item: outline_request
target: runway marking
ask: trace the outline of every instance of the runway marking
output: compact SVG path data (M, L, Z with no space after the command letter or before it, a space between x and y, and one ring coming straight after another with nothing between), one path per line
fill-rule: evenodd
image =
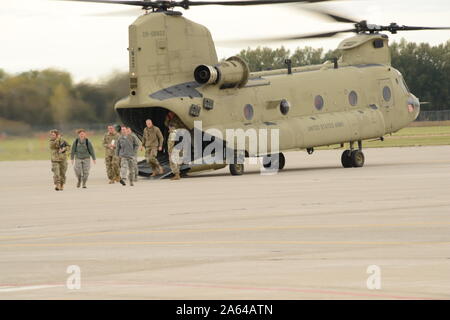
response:
M443 242L443 241L392 241L294 241L269 241L265 240L261 241L255 241L251 240L247 241L237 241L220 240L216 241L126 241L104 242L91 242L45 243L24 243L0 244L0 247L11 247L15 248L26 247L65 247L88 246L114 246L123 245L127 246L134 245L236 245L250 245L261 244L268 245L272 244L313 245L450 245L450 241Z
M116 282L107 282L92 281L83 283L85 288L114 287L126 287L127 289L131 287L155 287L159 286L166 287L204 288L249 291L283 292L298 293L303 293L340 296L357 297L375 298L408 300L412 299L417 300L438 300L443 298L422 297L412 296L404 296L393 294L356 292L346 291L342 291L327 289L306 289L287 287L265 287L238 285L215 284L199 283L187 283L167 282L163 283L157 282L124 282L120 283ZM0 293L17 292L22 291L44 289L59 287L65 287L62 285L37 285L33 286L23 286L19 287L15 286L0 286Z
M52 288L59 287L64 287L61 285L36 285L34 286L29 286L15 287L11 286L7 287L1 287L0 285L0 293L16 292L23 291L35 290Z
M307 229L329 229L352 228L375 228L398 227L436 226L446 226L450 225L450 222L445 221L443 222L423 222L409 223L387 224L354 224L332 225L305 225L283 226L267 226L245 227L216 228L196 229L187 229L147 230L125 231L88 232L84 233L64 234L31 235L29 236L4 236L0 237L0 240L22 240L29 239L52 238L65 237L69 238L74 237L87 237L94 236L117 235L149 234L154 233L196 233L219 232L244 231L284 230Z
M252 287L242 286L220 285L196 284L184 284L177 283L173 284L165 284L171 286L185 287L204 288L210 288L227 289L240 290L263 291L274 291L287 292L308 293L327 294L344 296L365 297L370 297L398 299L403 299L410 300L408 299L421 300L433 300L433 298L423 297L401 296L385 294L357 293L359 292L347 292L331 290L323 289L325 290L315 289L306 289L275 287Z

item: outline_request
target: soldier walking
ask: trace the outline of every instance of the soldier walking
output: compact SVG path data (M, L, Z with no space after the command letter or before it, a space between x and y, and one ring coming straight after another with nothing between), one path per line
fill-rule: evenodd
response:
M177 132L176 127L174 123L170 123L169 126L169 134L167 146L168 146L168 150L170 167L174 176L170 179L173 180L180 180L180 165L182 157L182 151L179 146L180 145L175 146Z
M136 182L138 179L139 168L138 167L138 160L137 160L139 148L140 146L140 141L138 137L136 135L131 129L132 128L128 128L129 137L133 140L134 145L136 145L136 147L134 151L134 155L133 159L134 163L134 174L135 172L134 181Z
M146 122L146 127L143 132L143 137L141 151L145 146L145 156L147 161L152 169L152 176L156 176L158 174L163 174L164 172L163 168L159 163L157 159L157 155L158 151L162 151L163 142L164 140L161 132L159 128L153 125L152 121L149 118Z
M103 141L103 145L105 148L105 162L109 184L113 184L115 182L119 182L120 178L120 172L119 163L120 159L115 154L116 145L118 140L120 136L112 125L109 125L107 129L108 131L104 136Z
M169 128L171 124L175 127L175 129L185 128L185 127L181 120L174 112L170 111L169 111L165 118L164 125L168 128Z
M50 139L49 143L51 154L51 158L53 177L54 182L56 191L62 191L64 187L66 181L67 161L68 150L70 149L70 145L64 140L58 130L55 129L50 131Z
M75 158L74 170L78 180L77 183L77 189L82 185L83 188L87 188L86 184L89 175L90 167L90 163L91 157L95 165L96 163L96 158L95 154L94 149L91 142L87 139L85 130L82 129L77 130L78 138L74 142L72 146L71 157L72 166Z
M120 182L124 187L126 184L127 175L130 182L130 186L133 186L133 181L135 177L135 173L134 156L138 148L138 144L136 144L135 140L130 137L129 128L124 126L121 130L122 134L119 138L117 144L116 150L116 154L120 159Z

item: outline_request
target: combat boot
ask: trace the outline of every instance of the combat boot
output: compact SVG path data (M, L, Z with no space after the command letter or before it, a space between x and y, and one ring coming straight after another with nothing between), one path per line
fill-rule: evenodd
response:
M164 174L164 170L162 166L160 164L158 167L159 174L162 174L160 175Z
M58 191L60 190L59 184L55 184L55 190Z
M80 188L81 184L81 179L78 179L77 186L77 188Z
M60 187L60 191L63 191L64 189L64 184L61 184Z
M110 184L114 184L116 182L114 180L110 180L109 183Z
M175 174L171 179L172 180L180 180L181 178L179 173Z

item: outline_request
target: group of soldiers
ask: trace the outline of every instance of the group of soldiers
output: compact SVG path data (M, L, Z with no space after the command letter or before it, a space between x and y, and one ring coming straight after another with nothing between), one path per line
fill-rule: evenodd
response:
M130 187L137 181L138 173L138 164L137 159L139 149L145 149L145 158L152 170L152 177L166 173L157 158L158 151L163 151L164 138L159 128L153 124L152 119L147 119L142 139L142 145L137 137L128 126L118 126L109 125L103 139L103 145L105 149L105 162L108 180L111 185L118 182L125 186L128 179ZM62 137L61 133L57 130L50 130L50 146L53 177L56 191L62 191L66 183L67 161L69 154L77 179L77 188L86 188L90 169L90 161L97 163L93 145L88 139L84 129L78 129L77 136L71 147ZM173 176L170 180L177 180L181 179L179 167L181 156L180 151L175 149L176 129L184 126L179 118L173 113L169 112L164 123L169 130L167 146L170 166Z

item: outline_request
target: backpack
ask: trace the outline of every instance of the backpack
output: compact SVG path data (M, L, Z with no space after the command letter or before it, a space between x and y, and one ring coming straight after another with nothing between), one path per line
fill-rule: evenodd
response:
M85 142L86 140L86 146L89 154L92 156L91 148L90 147L89 141L86 137ZM75 141L74 150L75 153L77 151L78 141L79 143L79 139L78 137Z

